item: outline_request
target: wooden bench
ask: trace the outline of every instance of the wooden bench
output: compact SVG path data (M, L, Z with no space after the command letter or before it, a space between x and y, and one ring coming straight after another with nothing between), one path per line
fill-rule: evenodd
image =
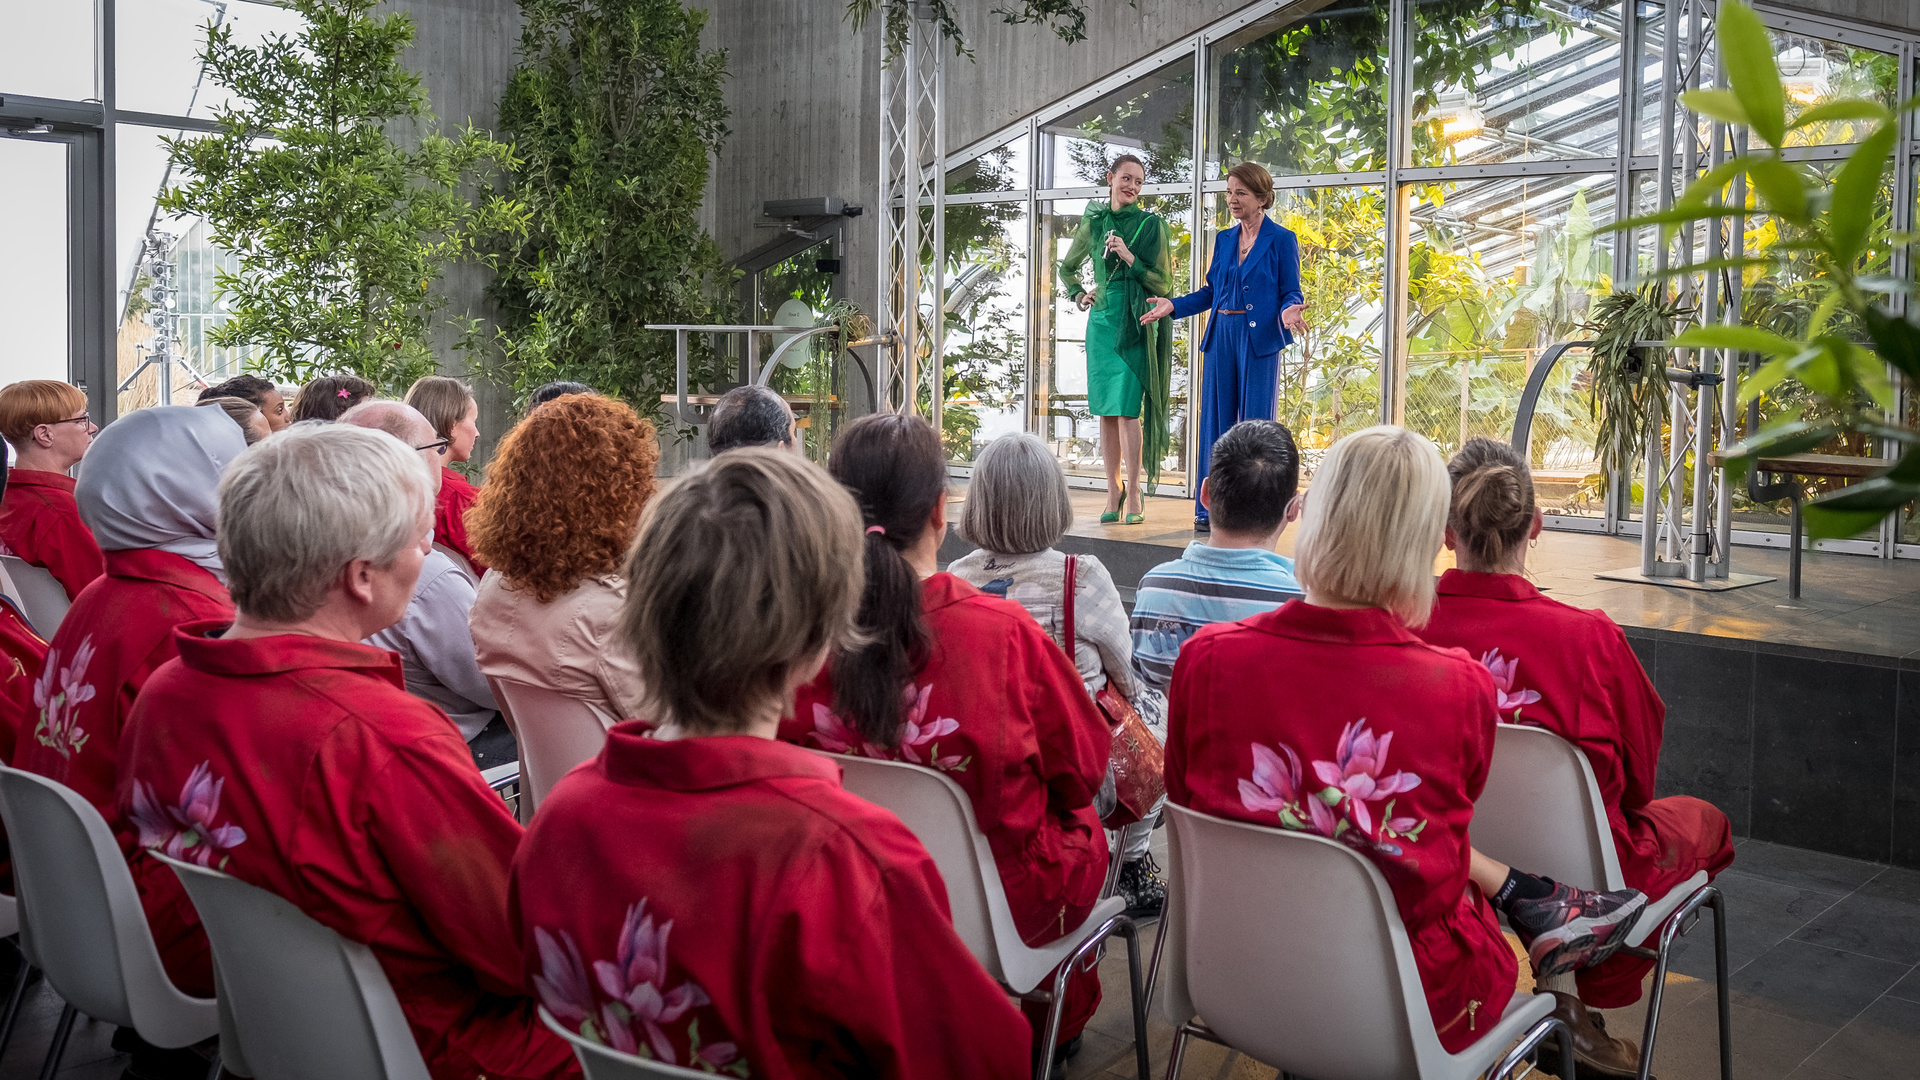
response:
M1831 454L1801 453L1758 458L1749 474L1748 491L1756 501L1772 501L1783 497L1791 499L1789 571L1789 597L1796 599L1800 597L1801 565L1804 530L1801 509L1803 494L1802 485L1794 480L1759 485L1754 478L1761 473L1800 478L1828 478L1850 482L1872 477L1892 464L1890 460ZM1710 463L1716 467L1724 467L1724 455L1716 452L1708 456Z

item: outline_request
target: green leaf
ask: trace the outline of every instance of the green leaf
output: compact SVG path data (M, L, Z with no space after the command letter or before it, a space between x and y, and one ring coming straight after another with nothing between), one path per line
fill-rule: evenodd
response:
M1751 121L1739 98L1732 91L1721 89L1696 89L1682 92L1680 99L1681 104L1699 114L1734 125L1751 126Z
M1805 110L1788 126L1788 130L1794 130L1816 123L1835 121L1864 120L1891 121L1894 117L1893 113L1878 103L1863 99L1849 98L1820 103Z
M1785 129L1785 91L1779 77L1770 35L1753 9L1737 0L1725 0L1719 7L1716 25L1716 37L1733 95L1737 99L1753 131L1773 147L1782 145Z
M1795 420L1770 426L1723 450L1723 462L1732 483L1739 484L1758 458L1780 456L1808 451L1826 442L1842 432L1841 425L1830 421Z
M1672 344L1676 346L1698 348L1728 348L1790 359L1806 347L1773 332L1756 327L1717 324L1689 328L1674 338Z
M1888 313L1877 306L1867 306L1860 314L1879 357L1913 380L1920 380L1920 328L1903 318Z
M1754 163L1747 171L1766 209L1793 224L1806 224L1809 219L1808 198L1803 176L1796 168L1784 162L1769 159Z
M1738 390L1737 399L1739 404L1744 404L1761 396L1778 384L1788 376L1788 358L1782 357L1771 360L1741 382Z
M1664 210L1660 210L1618 221L1611 225L1601 227L1596 231L1609 231L1616 232L1648 226L1672 226L1724 215L1724 210L1696 204L1686 205L1676 204Z
M1753 163L1763 159L1743 154L1712 168L1689 185L1674 205L1705 205L1736 177L1746 172Z
M1843 539L1856 537L1875 528L1892 510L1842 510L1819 504L1817 500L1803 504L1803 526L1808 540Z
M1898 131L1892 123L1884 123L1867 136L1850 154L1834 181L1828 218L1833 259L1849 267L1867 247L1869 230L1874 217L1876 195Z

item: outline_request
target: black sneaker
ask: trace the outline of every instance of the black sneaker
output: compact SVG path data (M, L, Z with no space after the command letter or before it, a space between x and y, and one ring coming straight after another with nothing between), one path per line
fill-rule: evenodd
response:
M1159 918L1166 899L1166 885L1151 854L1123 864L1117 885L1117 892L1129 902L1125 913L1132 919Z
M1647 901L1645 894L1633 889L1594 893L1555 882L1554 893L1542 899L1513 901L1507 908L1508 921L1527 949L1537 978L1551 977L1601 963L1623 944Z

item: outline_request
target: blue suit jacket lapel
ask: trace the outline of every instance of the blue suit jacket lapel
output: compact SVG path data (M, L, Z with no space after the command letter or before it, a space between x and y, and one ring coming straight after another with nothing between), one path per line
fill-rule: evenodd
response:
M1254 244L1242 266L1249 267L1256 266L1278 236L1279 227L1263 214L1260 219L1262 223Z

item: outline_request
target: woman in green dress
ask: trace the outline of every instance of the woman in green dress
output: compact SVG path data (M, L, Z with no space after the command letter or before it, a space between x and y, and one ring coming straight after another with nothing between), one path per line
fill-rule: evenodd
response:
M1088 205L1069 250L1058 266L1059 281L1082 311L1089 311L1085 345L1089 412L1100 418L1100 438L1109 492L1103 522L1119 521L1123 504L1128 525L1143 522L1141 479L1143 457L1149 485L1157 481L1160 464L1168 451L1168 400L1171 377L1171 321L1163 320L1143 327L1139 320L1150 308L1150 298L1160 295L1170 286L1169 238L1165 221L1137 206L1146 171L1139 157L1125 154L1115 159L1107 175L1110 198ZM1096 250L1101 256L1092 259L1094 289L1085 290L1080 271Z

